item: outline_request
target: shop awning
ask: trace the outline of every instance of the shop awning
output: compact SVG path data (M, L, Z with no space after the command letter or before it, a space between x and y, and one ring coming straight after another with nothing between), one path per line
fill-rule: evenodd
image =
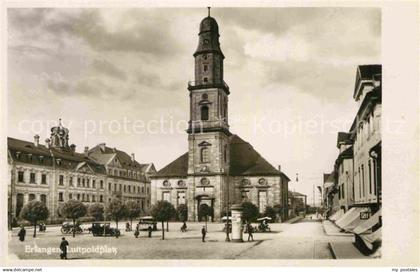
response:
M383 228L379 228L379 229L372 233L368 234L363 234L359 235L360 240L364 243L365 246L371 250L373 249L374 243L380 243L382 240L382 236L381 229Z
M332 216L329 217L329 220L334 221L335 221L339 219L345 214L343 209L339 209L339 210L335 212Z
M373 215L367 220L362 220L361 224L354 228L353 232L356 234L360 234L364 233L370 229L374 226L379 223L379 218L381 215L381 210L380 210Z
M369 211L369 209L364 207L353 207L348 211L338 220L334 223L339 227L347 231L351 231L360 224L361 219L360 218L360 213L363 212Z

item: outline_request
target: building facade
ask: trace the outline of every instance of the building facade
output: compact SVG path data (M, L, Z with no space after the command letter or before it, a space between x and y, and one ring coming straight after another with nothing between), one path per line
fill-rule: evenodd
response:
M335 211L337 205L346 212L353 207L362 207L369 208L370 212L374 213L381 208L381 116L382 109L381 102L382 93L381 83L381 65L361 65L357 67L355 87L353 96L359 107L349 132L338 132L337 147L340 151L334 167L334 178L332 181L335 185L331 188L331 182L324 184L324 191L326 207ZM333 201L338 196L338 205ZM324 173L324 182L326 177ZM328 195L331 200L327 199Z
M200 210L203 205L209 206L213 212L212 220L219 220L227 211L231 204L249 200L258 206L261 213L265 211L266 207L278 205L284 207L283 216L287 218L287 184L289 180L285 174L271 165L254 150L252 146L237 135L231 133L229 129L228 116L228 97L230 93L229 88L223 79L224 71L223 66L224 56L220 48L218 24L214 18L208 16L201 21L200 25L198 47L194 54L195 72L195 80L188 83L190 103L190 117L188 130L188 151L152 176L152 203L162 200L168 201L177 206L184 203L188 206L189 220L200 220Z
M102 203L106 205L110 198L114 196L112 188L113 184L123 184L131 188L121 195L123 200L134 200L140 203L144 202L145 210L150 203L150 182L148 175L155 173L153 164L142 165L134 160L130 165L122 167L127 173L121 172L109 174L110 165L103 162L93 149L91 152L77 153L75 144L69 145L69 130L60 124L51 129L51 136L45 140L45 144L40 144L38 135L34 135L34 141L30 142L8 137L8 157L9 173L8 196L8 207L9 223L16 222L23 206L31 200L38 200L44 202L48 208L50 213L49 222L55 222L63 219L60 213L60 206L65 202L71 199L77 199L87 205L94 203ZM141 190L142 186L149 189ZM126 162L125 157L121 160ZM127 156L124 152L118 151ZM127 171L132 171L129 175Z
M337 180L338 202L339 207L345 212L354 204L354 195L353 172L353 144L351 138L351 134L343 132L339 132L337 138L337 147L339 150L339 154L335 164L335 169Z

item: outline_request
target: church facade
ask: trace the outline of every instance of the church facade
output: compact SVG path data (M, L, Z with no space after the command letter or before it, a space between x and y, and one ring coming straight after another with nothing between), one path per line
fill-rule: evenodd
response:
M198 47L194 54L195 68L195 81L189 82L188 87L190 102L190 117L188 131L188 151L163 168L151 177L152 185L151 200L152 204L162 200L170 201L175 207L185 203L188 207L188 219L192 221L201 221L200 211L206 205L212 209L212 220L220 220L227 211L230 205L244 201L250 201L257 205L262 214L268 206L277 206L281 208L281 216L283 220L287 219L288 183L289 179L281 170L279 166L277 169L268 162L247 142L229 131L228 106L229 86L225 83L223 78L224 70L223 66L224 56L220 47L218 25L215 19L209 16L201 21L200 26Z

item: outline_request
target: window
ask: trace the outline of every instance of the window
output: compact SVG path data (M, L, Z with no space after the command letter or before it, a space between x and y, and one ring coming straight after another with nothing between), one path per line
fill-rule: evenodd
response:
M69 199L72 199L73 197L72 193L69 193Z
M209 149L207 147L203 147L201 150L200 159L202 163L208 163L210 161L209 158Z
M30 201L35 200L35 194L29 194L29 199L28 200Z
M141 191L144 195L145 190L144 189L146 188L142 187L141 186Z
M345 191L344 182L342 185L342 197L344 200L345 196Z
M267 191L260 191L258 192L259 202L259 211L260 213L264 213L267 205Z
M81 179L79 178L77 178L77 187L80 187L81 185Z
M226 164L227 160L227 145L225 145L224 148L224 161Z
M112 186L110 182L108 185L108 191L111 191L112 187L110 186Z
M118 176L118 171L116 170L114 170L114 176Z
M72 187L73 187L73 177L69 177L69 186Z
M89 188L90 186L90 181L88 178L86 182L86 187Z
M115 182L114 187L114 191L117 191L117 184Z
M96 188L96 180L92 180L92 188Z
M364 198L365 196L365 187L364 172L364 166L362 163L361 170L362 172L361 173L362 177L361 175L362 181L362 194Z
M163 201L167 201L170 202L170 192L163 192L162 195L162 199Z
M92 202L96 202L96 200L95 195L92 195Z
M63 193L61 192L59 192L59 197L58 201L63 202L64 201L63 197Z
M85 184L85 179L83 177L82 182L82 187L85 187L86 183Z
M80 200L80 194L77 194L77 200Z
M207 72L208 71L208 67L209 66L205 65L203 67L204 72Z
M84 202L85 200L85 194L83 192L82 196L82 200L80 201Z
M42 174L41 177L41 184L47 184L46 179L46 174Z
M120 193L122 190L122 186L123 185L119 184L119 189Z
M47 196L45 194L41 194L40 197L40 201L45 204L47 203Z
M86 201L89 202L90 202L90 195L88 193L86 196Z
M203 80L205 84L206 83L208 82L208 78L206 77L205 76Z
M35 173L30 173L30 183L35 183Z
M377 171L376 160L373 160L373 172L374 178L373 176L374 182L374 195L377 195Z
M131 193L131 187L132 186L128 185L128 192Z
M147 194L151 193L150 192L150 188L148 186L147 188Z
M63 175L59 175L59 185L62 186L64 185L64 176Z
M22 171L18 171L18 182L24 182L24 172Z
M103 195L100 195L100 202L103 202Z
M103 180L100 180L100 189L103 189Z
M124 189L123 190L125 194L126 191L126 185L124 185Z
M178 205L185 204L186 204L186 199L185 201L186 193L184 192L178 192L177 200L178 204L177 202Z
M372 171L371 162L369 159L368 163L368 167L369 175L368 173L369 179L369 194L372 194L372 180L371 173Z

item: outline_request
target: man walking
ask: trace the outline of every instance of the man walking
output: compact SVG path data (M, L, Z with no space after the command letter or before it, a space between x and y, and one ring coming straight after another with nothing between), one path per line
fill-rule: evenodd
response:
M21 225L21 227L18 233L19 239L22 243L25 239L26 233L26 231L23 225Z
M205 226L203 226L201 231L202 235L202 242L205 242L206 230Z
M148 229L148 238L151 238L152 236L152 228L149 224Z
M251 238L252 241L254 241L253 236L253 228L251 224L249 223L247 223L248 240L249 242Z
M60 254L60 258L63 259L67 259L67 249L69 245L68 241L64 238L66 237L62 237L62 240L60 244L60 250L63 252Z

